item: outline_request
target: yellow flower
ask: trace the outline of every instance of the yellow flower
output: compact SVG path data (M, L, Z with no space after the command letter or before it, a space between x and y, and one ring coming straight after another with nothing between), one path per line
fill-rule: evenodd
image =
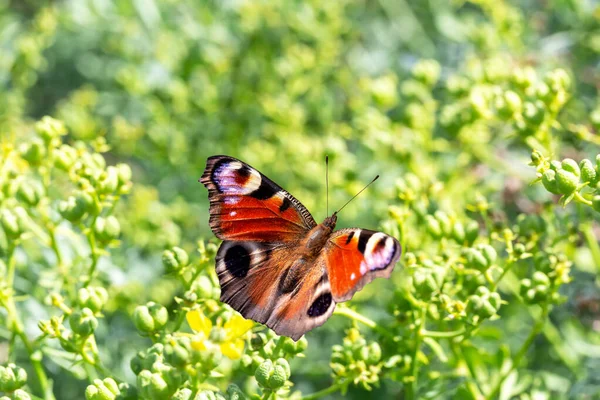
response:
M254 326L253 322L245 319L236 313L230 320L225 323L222 329L222 340L218 343L222 354L231 359L240 359L244 348L244 340L243 336ZM192 342L192 347L198 350L206 350L208 339L213 326L211 320L207 317L198 309L188 312L186 316L188 323L196 335Z

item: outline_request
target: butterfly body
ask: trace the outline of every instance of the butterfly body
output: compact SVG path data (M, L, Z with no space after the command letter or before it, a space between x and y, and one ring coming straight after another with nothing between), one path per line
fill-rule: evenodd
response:
M223 240L216 257L216 268L221 288L221 300L230 305L245 317L267 325L277 333L298 340L305 332L324 323L333 312L336 303L348 300L367 283L376 277L389 277L400 254L400 245L396 239L383 233L357 228L350 228L334 231L337 221L337 212L318 225L300 202L260 172L239 160L228 156L212 156L207 161L207 166L200 181L209 189L210 211L210 226L217 237Z

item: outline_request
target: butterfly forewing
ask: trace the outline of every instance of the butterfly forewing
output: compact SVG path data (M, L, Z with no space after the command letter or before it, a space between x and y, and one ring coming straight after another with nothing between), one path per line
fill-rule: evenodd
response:
M224 240L244 240L274 242L296 241L316 224L309 212L300 202L268 178L244 162L228 156L213 156L208 159L205 171L200 180L209 190L210 212L210 226L217 237Z

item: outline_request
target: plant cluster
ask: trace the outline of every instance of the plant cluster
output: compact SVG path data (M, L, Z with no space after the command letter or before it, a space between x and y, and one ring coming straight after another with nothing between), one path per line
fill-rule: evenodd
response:
M598 100L599 8L582 1L526 4L483 0L460 2L320 1L180 2L158 0L147 2L70 2L49 4L0 2L0 310L0 399L202 400L358 398L463 399L597 398L600 388L596 372L600 366L599 214L600 210L600 104ZM382 178L340 214L339 225L381 229L400 240L404 252L390 280L375 280L347 303L339 304L329 322L295 342L243 317L219 301L220 290L214 267L218 244L209 229L206 191L198 182L208 155L229 154L245 160L290 191L321 221L325 211L325 155L330 155L330 203L341 204L377 173Z

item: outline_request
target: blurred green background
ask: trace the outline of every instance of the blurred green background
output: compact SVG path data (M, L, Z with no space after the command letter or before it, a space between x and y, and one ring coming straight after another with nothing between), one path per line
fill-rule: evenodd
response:
M0 133L17 139L31 134L31 122L47 114L64 121L69 133L65 141L83 140L99 148L108 146L107 163L127 162L133 169L133 192L117 206L122 229L122 244L101 267L113 286L113 309L104 326L107 364L127 377L128 361L141 344L126 316L134 306L150 299L168 303L176 290L174 282L161 277L160 256L163 249L178 245L191 252L200 238L209 239L207 192L198 181L209 155L228 154L248 162L296 196L320 222L325 216L325 154L330 156L330 209L338 207L378 173L382 178L341 213L339 227L384 228L399 235L388 219L388 208L400 203L398 180L408 173L429 184L432 200L428 207L463 214L488 201L492 219L514 222L519 214L537 213L552 202L548 192L529 184L535 177L535 169L527 165L533 148L550 157L594 157L598 150L600 59L600 7L596 1L577 0L519 1L486 0L466 1L424 0L305 1L273 0L265 1L85 0L58 1L0 0ZM557 348L541 338L529 368L549 371L561 396L598 393L599 316L573 317L577 298L598 296L593 262L577 237L569 254L575 262L575 281L566 292L569 301L552 315L573 341L587 337L584 347ZM507 105L490 107L489 94L520 86L557 68L566 70L570 83L567 97L557 103L550 126L534 131L500 110ZM331 345L340 341L347 323L335 317L322 328L309 334L308 360L292 364L295 388L307 393L325 387L330 380L328 362ZM377 319L392 300L393 282L376 282L355 297L364 314ZM503 312L512 318L499 330L490 330L490 340L510 344L524 338L505 333L518 332L527 319L509 305ZM57 379L67 372L53 368L57 392L68 398L82 392L85 382ZM556 216L570 222L567 234L590 216L580 211L569 215L557 207ZM402 392L398 383L386 381L374 396L391 396ZM419 236L403 239L408 251L419 250ZM534 104L524 115L534 121L539 110ZM571 369L557 354L572 354ZM365 390L351 390L352 398L364 398Z

